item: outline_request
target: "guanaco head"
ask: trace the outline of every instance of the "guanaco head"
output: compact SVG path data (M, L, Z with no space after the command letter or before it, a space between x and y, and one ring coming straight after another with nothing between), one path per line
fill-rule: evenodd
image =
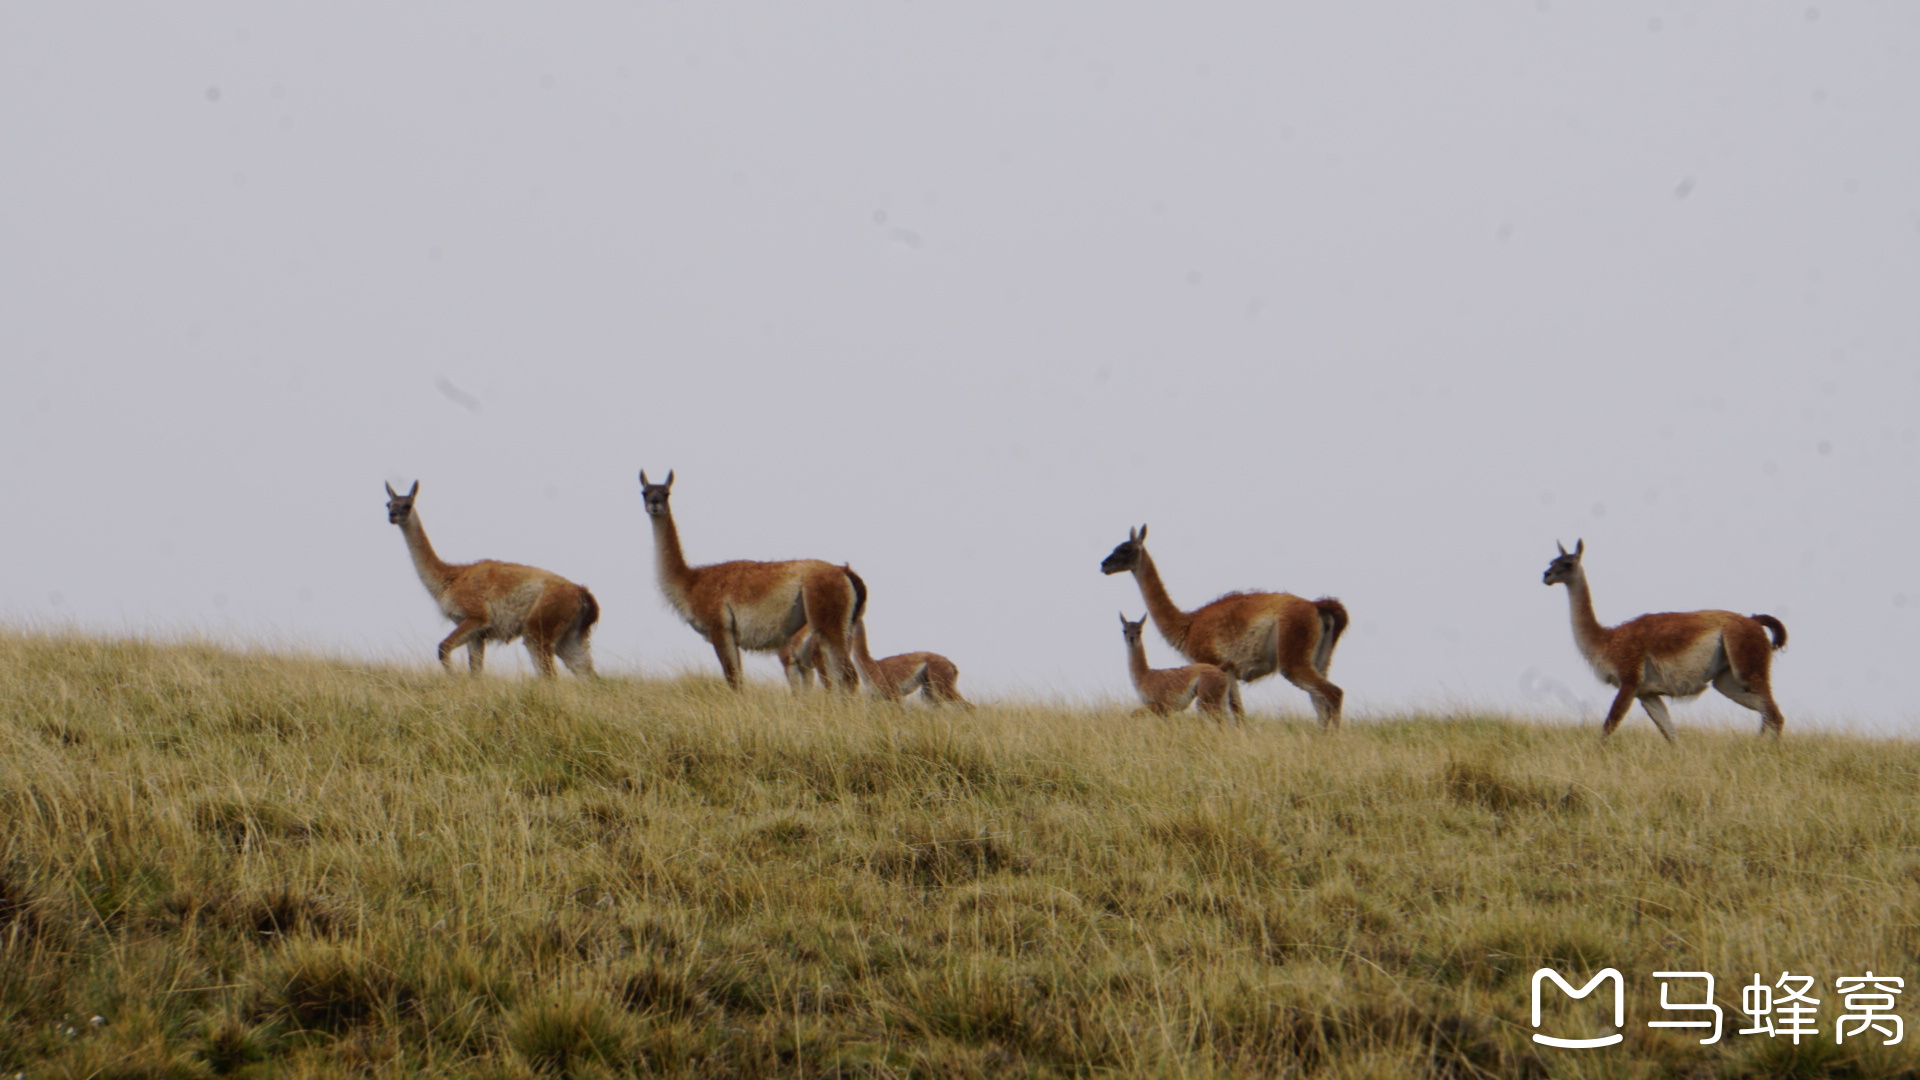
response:
M1126 619L1124 613L1120 613L1119 617L1123 630L1123 637L1129 649L1141 642L1143 627L1148 617L1145 613L1139 621L1131 621Z
M1555 584L1570 583L1578 575L1584 550L1584 539L1577 541L1575 550L1570 554L1563 546L1557 543L1559 554L1550 564L1543 576L1543 583L1550 586Z
M387 506L390 524L404 525L410 516L418 489L418 481L416 480L407 494L401 495L394 490L390 483L386 484L386 490L389 497Z
M653 518L662 518L669 514L668 498L674 478L674 472L670 470L665 482L660 484L653 484L647 480L644 470L640 470L639 476L646 513Z
M1110 575L1133 570L1137 566L1144 549L1147 527L1143 524L1137 531L1130 529L1128 540L1117 546L1101 563L1102 574Z

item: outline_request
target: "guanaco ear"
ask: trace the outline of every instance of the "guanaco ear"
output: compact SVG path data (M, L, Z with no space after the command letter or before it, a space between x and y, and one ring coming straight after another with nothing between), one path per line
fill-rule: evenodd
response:
M1584 539L1579 539L1576 544L1576 548L1573 553L1577 559L1582 556L1584 551Z
M671 468L664 485L669 491L674 481L674 472Z
M407 496L409 499L415 497L419 488L419 482L416 480L413 484Z
M643 487L648 485L648 483L644 469L640 469L639 472L639 481Z
M1125 617L1124 612L1119 612L1119 619L1123 627L1124 628L1128 626L1128 622Z
M1140 527L1137 539L1137 542L1144 543L1147 535L1147 525L1143 523Z
M385 484L385 489L390 498L396 498L399 496L392 487L390 481Z
M1563 544L1556 540L1556 546L1561 556L1567 555L1568 553Z

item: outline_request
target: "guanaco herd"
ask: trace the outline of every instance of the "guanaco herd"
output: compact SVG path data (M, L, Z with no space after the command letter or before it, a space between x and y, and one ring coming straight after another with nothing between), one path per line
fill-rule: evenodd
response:
M918 691L928 703L970 706L957 690L957 667L942 654L917 652L876 659L869 653L864 616L868 586L848 565L812 559L765 562L740 560L694 566L685 560L669 501L674 473L657 485L639 473L643 503L653 531L657 582L669 606L712 646L729 685L742 685L741 650L776 653L795 692L809 688L816 675L823 686L854 693L864 681L870 693L897 702ZM1277 673L1308 694L1323 730L1340 726L1343 691L1325 677L1335 648L1350 620L1337 598L1306 599L1286 593L1232 592L1190 612L1172 602L1145 547L1147 528L1143 524L1101 562L1103 574L1132 573L1148 610L1139 621L1120 616L1131 680L1145 710L1162 716L1195 706L1218 719L1243 716L1239 685ZM1696 697L1710 687L1761 716L1761 733L1778 738L1785 722L1769 687L1771 654L1786 645L1786 629L1777 618L1715 610L1648 614L1608 628L1594 615L1580 541L1571 553L1562 545L1542 577L1545 585L1567 585L1575 643L1600 680L1618 690L1602 726L1602 740L1611 735L1637 700L1669 743L1674 737L1664 697ZM556 657L578 676L594 675L589 640L600 606L588 589L543 569L492 560L453 565L438 558L415 511L418 481L403 496L387 484L389 522L400 527L420 581L455 628L438 646L439 660L452 671L451 652L465 646L471 673L482 672L486 642L523 639L540 676L554 677ZM1192 663L1168 670L1148 667L1142 636L1149 618L1166 642Z

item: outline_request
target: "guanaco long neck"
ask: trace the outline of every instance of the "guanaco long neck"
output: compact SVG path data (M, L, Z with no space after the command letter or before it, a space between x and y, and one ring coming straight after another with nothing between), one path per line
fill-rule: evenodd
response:
M1170 598L1158 574L1156 566L1143 546L1132 570L1154 624L1166 640L1177 649L1184 651L1184 645L1191 623L1191 616L1179 609ZM1144 668L1144 651L1141 647L1142 663Z
M869 686L879 692L885 693L883 683L887 680L870 652L863 618L853 624L850 644L855 662Z
M1146 657L1143 638L1137 638L1128 642L1128 665L1131 678L1137 690L1143 689L1143 682L1150 671Z
M672 606L684 614L686 610L686 599L693 575L683 555L676 527L670 511L650 519L655 543L655 561L658 583Z
M864 667L872 665L875 661L870 652L867 636L863 619L854 622L851 639L851 645L855 660Z
M1590 591L1584 568L1576 570L1568 584L1572 628L1576 643L1583 653L1591 657L1603 652L1611 632L1599 622L1594 612Z
M453 576L453 567L438 557L426 535L418 512L409 512L401 527L418 576L431 595L437 600L442 596Z

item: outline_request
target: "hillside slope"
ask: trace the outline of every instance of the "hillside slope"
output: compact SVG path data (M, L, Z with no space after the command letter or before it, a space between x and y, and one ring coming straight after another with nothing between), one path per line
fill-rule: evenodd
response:
M1198 719L1032 708L938 711L683 681L544 685L152 643L0 634L0 1075L59 1076L989 1075L1368 1076L1915 1076L1916 1033L1892 1048L1875 1036L1834 1043L1835 978L1872 971L1909 980L1899 1015L1920 1016L1920 745L1789 734L1781 743L1685 729L1671 748L1641 724L1602 748L1593 732L1458 716L1355 722L1337 736L1269 719L1225 730ZM1629 989L1624 1045L1577 1052L1532 1043L1528 984L1543 963L1577 981L1616 966ZM1786 971L1815 975L1820 1036L1801 1042L1740 1035L1740 985ZM1713 971L1727 1034L1704 1048L1695 1032L1656 1029L1659 970ZM1598 998L1548 1011L1569 1028L1598 1023Z

